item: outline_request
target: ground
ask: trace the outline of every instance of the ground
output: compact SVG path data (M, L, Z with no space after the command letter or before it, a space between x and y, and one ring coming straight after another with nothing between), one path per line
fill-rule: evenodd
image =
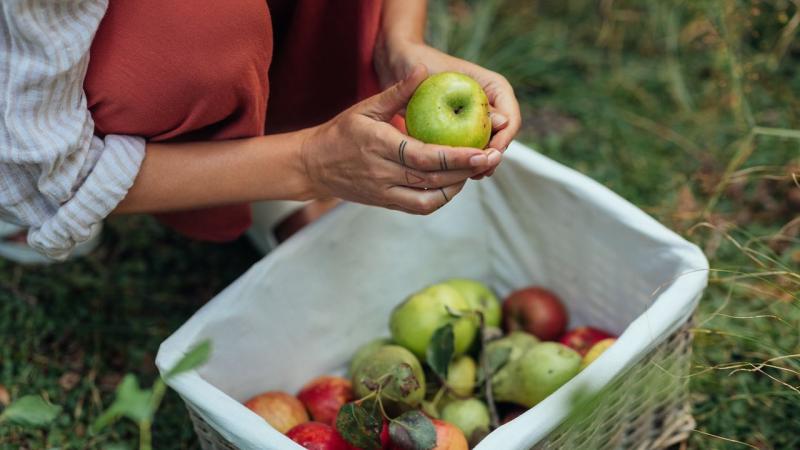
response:
M575 0L551 1L431 1L430 43L504 73L516 88L523 109L524 125L520 139L547 155L597 179L706 250L712 265L711 283L697 313L691 386L698 426L689 443L689 448L799 449L800 401L800 311L797 294L800 283L800 184L800 129L800 100L799 46L793 39L800 20L800 2L785 0ZM50 428L33 432L0 425L0 449L33 448L106 448L111 442L136 447L137 429L126 421L93 436L86 429L111 398L114 387L124 373L136 373L148 386L156 375L153 360L158 344L203 304L260 257L244 239L224 246L191 242L166 230L148 217L110 219L100 249L88 259L44 268L24 268L0 259L0 384L14 397L39 393L65 410ZM191 448L197 444L179 398L170 392L155 419L155 448Z

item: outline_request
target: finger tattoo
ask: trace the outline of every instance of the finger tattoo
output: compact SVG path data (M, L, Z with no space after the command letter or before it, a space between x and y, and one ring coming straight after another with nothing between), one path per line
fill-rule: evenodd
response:
M446 159L444 152L440 150L439 153L439 158L440 166L441 170L448 170L448 167Z
M450 199L448 197L444 189L445 188L439 188L439 189L445 200L445 203L449 202Z
M411 186L416 185L423 182L424 180L425 179L409 171L406 171L405 178L406 176L407 185Z
M398 152L399 156L400 163L404 166L406 166L405 157L405 149L407 144L407 140L402 140L399 146Z

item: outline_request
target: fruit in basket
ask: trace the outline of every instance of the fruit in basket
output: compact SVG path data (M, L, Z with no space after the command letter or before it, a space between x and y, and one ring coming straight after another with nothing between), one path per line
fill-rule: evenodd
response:
M583 370L587 366L593 362L605 351L612 345L616 342L616 338L607 338L595 343L583 357L580 369Z
M512 293L505 299L502 306L504 327L509 332L520 330L526 331L543 340L554 340L559 338L564 331L567 324L567 313L560 299L550 291L536 286L532 286Z
M446 324L453 324L455 356L463 354L471 345L476 335L477 325L473 316L469 313L470 309L469 304L459 292L454 288L445 284L434 284L414 294L395 308L390 317L390 328L392 336L394 342L410 350L419 358L424 360L429 342L435 331Z
M603 330L597 328L586 326L581 326L569 331L561 337L560 342L572 348L582 355L586 355L586 354L592 346L601 340L614 337L613 335Z
M477 368L476 362L469 356L464 355L455 359L449 364L447 376L447 385L456 396L465 397L471 395L475 387Z
M258 395L245 402L245 406L260 416L279 432L284 433L296 426L309 421L309 417L303 404L295 397L287 393L279 391L270 391Z
M286 433L287 437L303 447L310 450L354 450L339 434L333 426L317 422L307 422L294 427Z
M516 359L511 360L494 375L492 382L495 400L515 403L529 408L534 406L556 390L579 372L581 357L576 351L562 344L553 342L544 342L532 346Z
M344 378L333 376L322 376L313 380L304 386L296 397L303 403L310 414L313 420L330 425L334 424L340 408L345 404L353 400L353 392L351 382Z
M519 407L514 407L503 415L501 422L501 424L505 424L512 421L526 412L527 410L523 408Z
M468 450L469 446L466 438L463 433L459 428L452 424L442 420L432 419L436 432L436 445L433 450Z
M507 364L519 359L529 349L540 342L536 337L523 331L515 331L502 338L492 341L488 343L485 350L488 354L488 360L501 360L493 354L507 351L508 355L505 359Z
M373 340L362 346L358 349L352 358L349 366L348 375L352 377L358 365L369 357L373 353L382 346L391 344L391 339L387 338L379 338Z
M353 387L356 398L362 398L380 388L382 402L388 414L395 416L419 406L424 397L425 391L425 378L421 365L415 356L405 348L395 345L386 345L377 350L366 360L357 367L352 380Z
M475 444L488 434L490 427L490 417L488 408L484 402L475 398L454 400L450 402L442 409L441 415L441 419L454 425L461 430L470 443Z
M487 97L480 84L467 75L456 72L442 72L429 77L418 86L407 106L405 115L406 127L410 135L426 143L483 149L488 144L492 128L489 113L489 104Z
M471 309L479 311L483 313L486 326L499 327L501 323L501 306L500 302L493 292L484 284L476 280L455 278L445 281L445 284L455 288L460 292L467 302Z

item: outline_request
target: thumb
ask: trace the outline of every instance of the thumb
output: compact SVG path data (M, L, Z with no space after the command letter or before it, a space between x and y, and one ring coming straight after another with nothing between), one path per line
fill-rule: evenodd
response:
M411 72L406 78L378 94L365 100L361 105L359 109L361 113L379 121L387 121L404 108L420 83L426 79L428 74L427 68L423 64L418 64L413 67Z

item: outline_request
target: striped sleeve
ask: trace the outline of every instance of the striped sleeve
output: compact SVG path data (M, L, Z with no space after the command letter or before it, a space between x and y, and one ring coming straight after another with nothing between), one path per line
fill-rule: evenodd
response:
M134 182L144 157L145 140L134 136L108 135L102 139L94 135L94 123L88 110L83 84L87 69L91 42L107 7L107 0L1 0L0 5L0 117L0 218L29 228L28 241L31 246L54 259L64 259L77 244L90 238L93 229L116 208Z

